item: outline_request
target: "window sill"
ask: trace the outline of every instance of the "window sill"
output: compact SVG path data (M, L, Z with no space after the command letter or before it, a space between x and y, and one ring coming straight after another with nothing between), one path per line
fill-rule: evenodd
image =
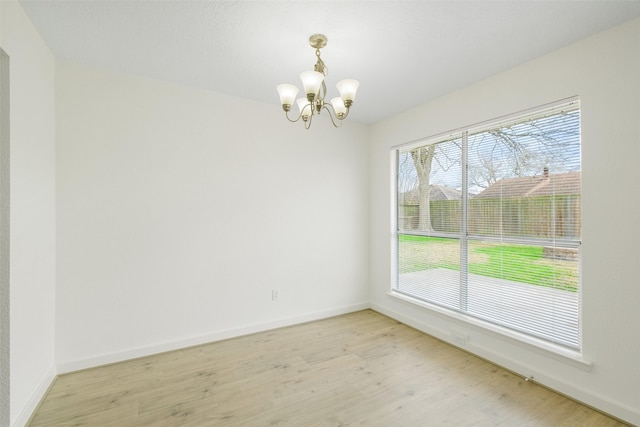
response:
M423 301L392 290L387 293L392 298L424 308L428 310L465 323L474 329L483 332L489 332L500 338L505 339L510 343L553 359L588 372L592 370L592 362L585 360L580 352L573 350L515 331L460 313ZM438 337L462 348L466 349L467 345L459 345L453 337ZM472 346L481 349L485 348L477 345Z

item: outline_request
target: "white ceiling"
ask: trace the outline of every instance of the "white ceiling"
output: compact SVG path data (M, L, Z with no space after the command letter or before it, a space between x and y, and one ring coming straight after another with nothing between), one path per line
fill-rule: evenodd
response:
M467 85L640 15L640 1L268 1L48 0L22 0L21 4L57 58L116 71L200 87L279 106L275 85L286 82L300 86L298 73L313 67L316 57L307 40L312 33L325 33L329 43L322 51L322 57L329 69L327 80L330 97L337 93L334 83L346 77L360 80L360 88L350 116L353 120L372 123Z

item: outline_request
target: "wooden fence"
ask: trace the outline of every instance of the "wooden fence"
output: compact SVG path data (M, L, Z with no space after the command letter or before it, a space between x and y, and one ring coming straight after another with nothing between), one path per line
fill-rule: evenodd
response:
M558 195L552 196L517 198L478 198L470 200L468 208L468 227L470 235L501 235L517 237L552 238L579 238L581 227L581 200L579 195ZM431 224L433 231L460 233L461 215L461 200L442 200L430 202ZM399 225L401 230L417 230L419 222L419 209L417 205L404 205L399 208Z

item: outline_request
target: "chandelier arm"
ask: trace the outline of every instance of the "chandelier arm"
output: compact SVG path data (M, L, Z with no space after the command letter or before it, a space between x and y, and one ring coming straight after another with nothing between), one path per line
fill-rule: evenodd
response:
M293 120L289 117L288 112L289 111L285 111L286 118L291 122L294 123L298 121L302 118L302 113L301 111L297 118Z
M304 126L307 131L310 128L313 116L313 114L309 116L308 115L308 120L304 120Z
M334 127L338 128L342 126L343 120L338 118L335 114L335 110L333 108L330 104L324 104L322 107L328 111L328 114ZM336 124L336 122L334 119L334 115L338 122L340 124Z

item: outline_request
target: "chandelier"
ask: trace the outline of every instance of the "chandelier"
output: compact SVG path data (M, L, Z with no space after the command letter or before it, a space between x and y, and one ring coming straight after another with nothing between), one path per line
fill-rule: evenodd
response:
M277 86L281 104L287 118L290 122L296 122L302 119L306 130L310 128L313 117L320 114L323 109L327 110L332 123L336 127L340 127L347 116L355 98L359 84L358 80L350 79L342 80L336 84L340 96L332 98L329 102L325 102L327 89L324 79L328 73L328 69L320 56L320 50L327 45L327 37L322 34L314 34L309 39L310 46L314 48L317 60L313 71L304 71L300 75L306 97L296 99L299 89L295 85L287 84L281 84ZM288 115L295 100L299 110L298 115L294 120Z

